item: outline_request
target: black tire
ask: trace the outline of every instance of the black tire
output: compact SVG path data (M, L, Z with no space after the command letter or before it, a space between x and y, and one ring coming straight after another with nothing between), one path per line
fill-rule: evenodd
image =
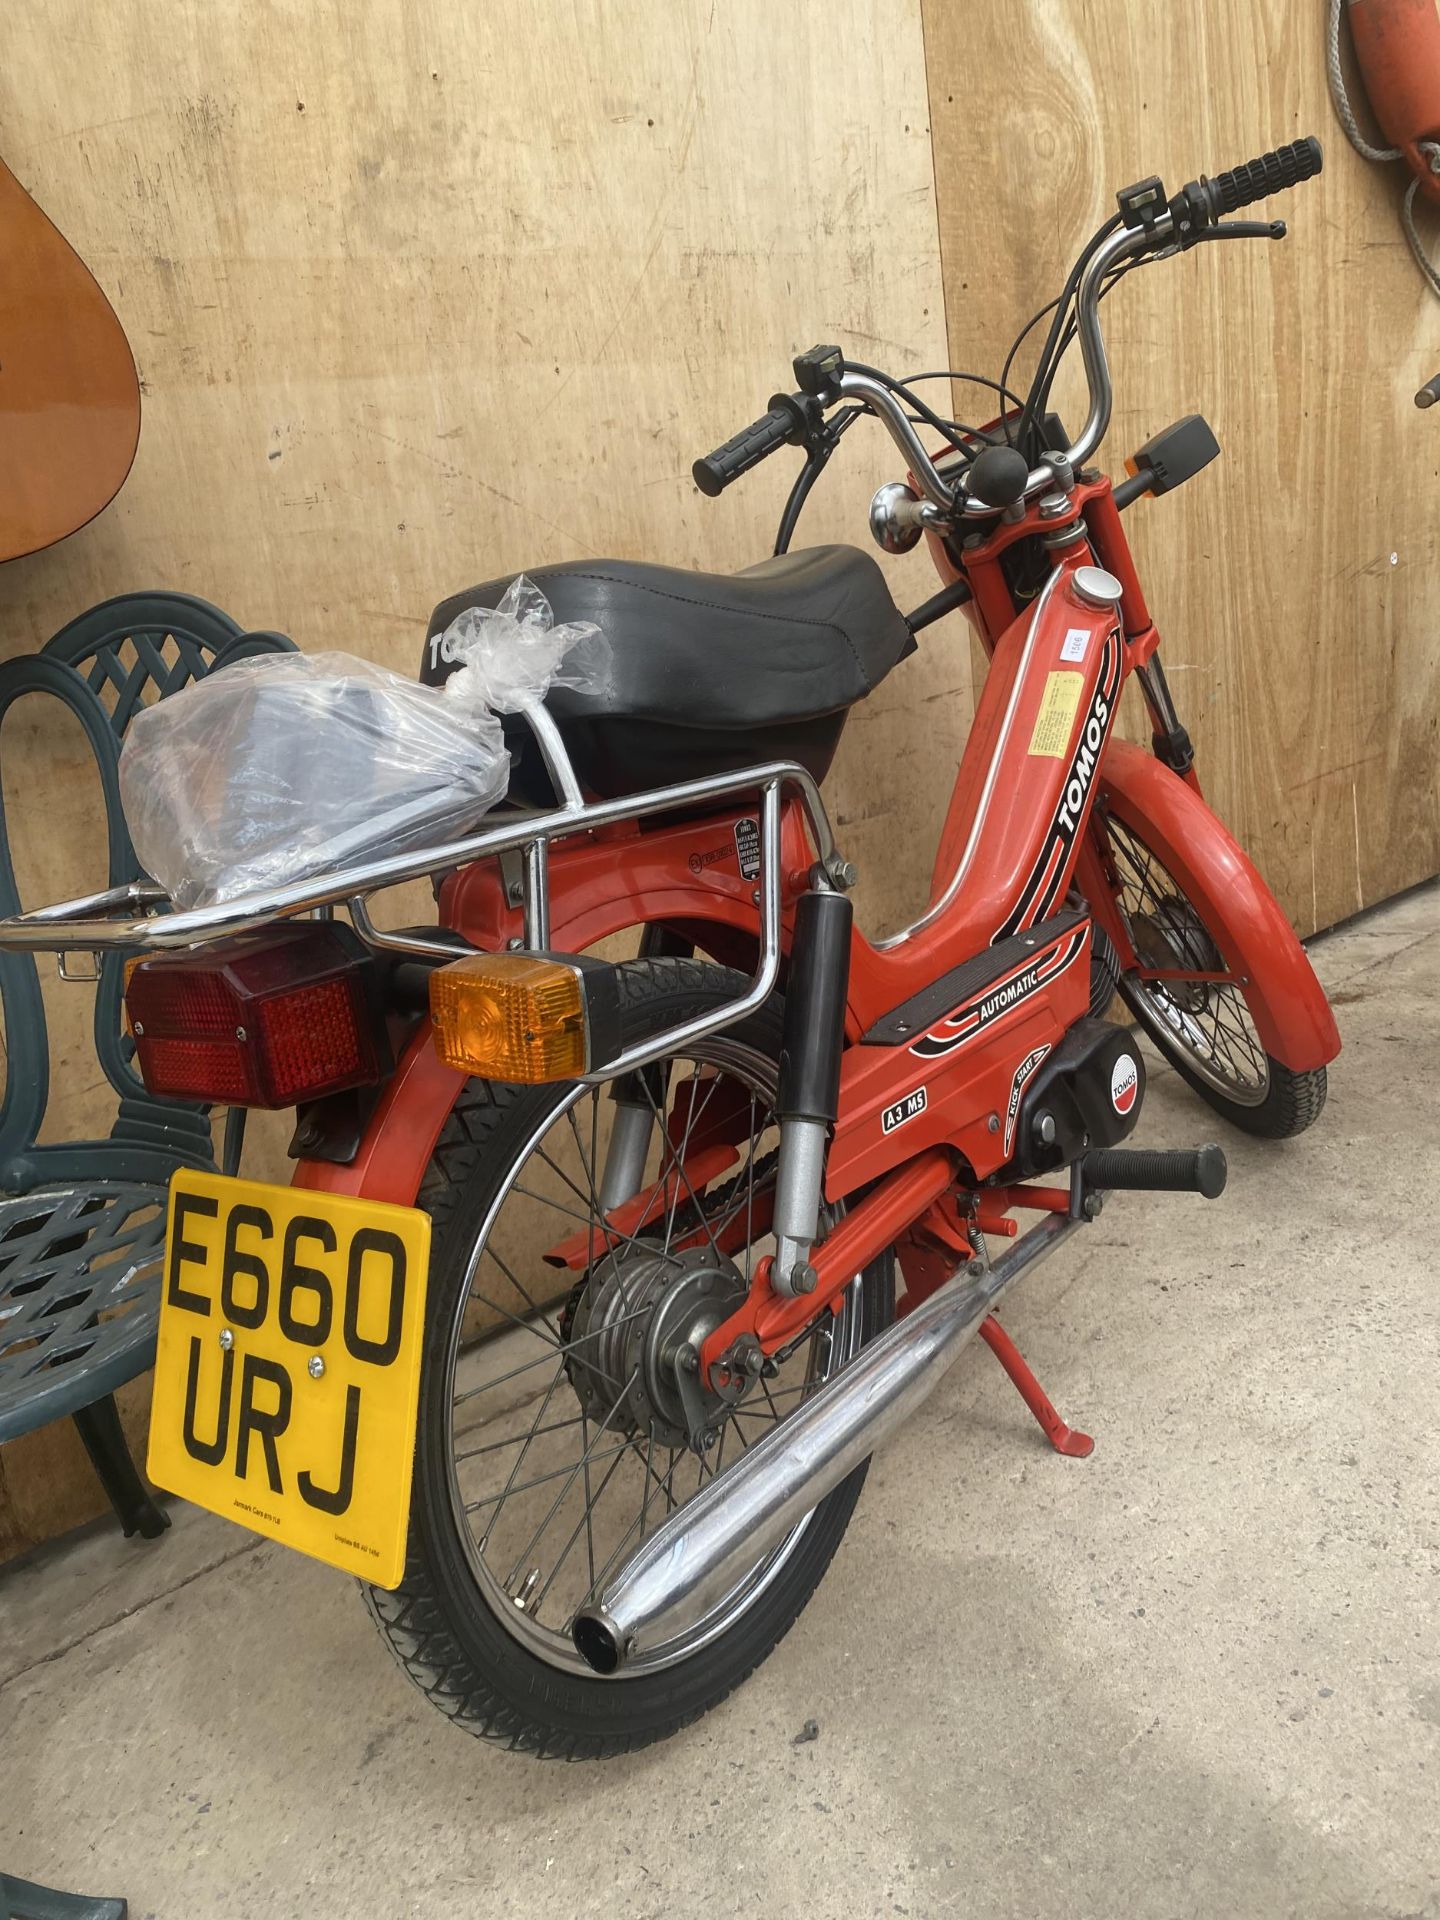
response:
M734 1620L691 1652L656 1670L607 1679L554 1666L501 1622L470 1561L471 1542L461 1536L452 1489L451 1387L456 1326L465 1309L472 1254L482 1229L546 1118L569 1088L504 1086L475 1080L467 1084L438 1142L419 1197L434 1227L407 1566L398 1590L364 1589L370 1610L401 1666L431 1702L467 1732L540 1757L599 1758L637 1749L674 1733L724 1698L770 1653L804 1608L840 1543L866 1475L863 1465L821 1503L775 1571ZM685 958L631 961L623 969L622 1039L628 1045L737 995L746 983L734 972ZM893 1316L893 1262L888 1254L866 1271L858 1291L860 1344L879 1333ZM781 1009L775 1001L725 1033L771 1062L779 1058Z
M1257 1106L1244 1106L1227 1099L1200 1079L1188 1066L1179 1049L1168 1047L1158 1035L1146 1028L1158 1049L1186 1082L1221 1118L1253 1137L1278 1140L1294 1137L1308 1129L1321 1114L1327 1098L1327 1068L1294 1072L1266 1054L1269 1082L1264 1100ZM1121 989L1133 1010L1134 1006L1122 976Z
M1139 1025L1185 1082L1231 1125L1257 1138L1284 1139L1305 1131L1319 1116L1328 1095L1325 1067L1295 1072L1271 1056L1262 1046L1239 985L1148 984L1136 972L1121 973L1118 988ZM1105 815L1102 846L1137 953L1149 951L1153 963L1173 968L1194 967L1197 973L1238 968L1236 955L1223 955L1218 937L1136 826Z

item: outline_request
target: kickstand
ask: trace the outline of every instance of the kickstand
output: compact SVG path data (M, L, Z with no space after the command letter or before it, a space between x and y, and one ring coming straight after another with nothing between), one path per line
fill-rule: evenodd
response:
M1061 1454L1078 1458L1087 1457L1094 1449L1093 1437L1067 1425L1047 1396L1017 1347L992 1313L981 1325L980 1334L1002 1366L1054 1449Z

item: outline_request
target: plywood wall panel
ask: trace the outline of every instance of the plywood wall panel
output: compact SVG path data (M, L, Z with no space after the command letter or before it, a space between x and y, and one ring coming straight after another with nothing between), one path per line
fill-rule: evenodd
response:
M285 629L307 648L344 647L414 672L431 606L465 584L571 556L620 555L724 571L764 557L796 460L788 453L713 504L692 487L690 461L762 411L796 351L822 338L901 367L942 364L945 341L919 0L836 0L823 14L743 0L541 0L518 10L464 0L360 0L355 4L13 0L0 75L0 152L98 276L129 334L144 385L144 421L136 468L113 507L61 547L0 569L0 657L31 649L84 606L129 589L168 586L214 600L248 625ZM856 716L830 784L847 851L862 867L861 916L879 928L922 904L944 796L972 711L963 638L941 629ZM37 710L6 736L4 780L17 805L22 877L37 892L89 883L100 858L94 818L74 800L69 741L55 717ZM807 540L865 540L865 505L898 463L879 430L851 434L806 517ZM51 992L58 1057L51 1131L85 1131L107 1118L87 1042L88 991ZM922 555L897 569L912 605L934 587Z
M1328 152L1324 175L1274 204L1291 225L1288 241L1208 248L1131 276L1104 307L1118 400L1104 456L1112 471L1152 432L1196 409L1216 427L1224 457L1180 492L1132 511L1129 522L1178 702L1196 740L1206 787L1305 932L1334 922L1440 869L1440 558L1435 530L1440 488L1440 435L1410 397L1440 362L1440 309L1413 268L1395 217L1400 177L1360 161L1332 121L1324 80L1324 8L1274 0L1220 0L1137 9L1126 0L992 0L980 8L930 0L925 18L952 361L995 371L1019 322L1056 291L1079 245L1112 209L1115 188L1157 171L1171 188L1305 133L1318 133ZM1077 422L1084 412L1080 381L1069 379L1062 411Z
M82 605L132 586L162 584L211 597L247 623L285 628L308 648L346 647L413 670L430 606L466 582L569 556L623 554L724 570L766 553L793 455L711 504L692 487L689 461L763 408L796 349L822 337L911 366L944 353L919 9L842 6L830 29L848 47L846 84L807 54L808 32L763 5L541 4L505 26L496 8L428 5L83 8L24 0L14 11L0 106L6 157L98 274L126 323L145 383L145 422L137 468L113 509L75 540L0 573L0 651L29 648ZM920 831L872 841L870 912L890 920L922 894L937 798L897 719L958 677L940 645L906 667L858 722L835 781L840 810L871 815L875 752L892 757L885 817L919 817ZM852 434L811 510L806 537L862 539L868 493L896 464L880 432ZM945 729L952 754L968 721L968 689ZM932 585L919 559L908 566L916 600ZM41 739L33 786L47 786Z

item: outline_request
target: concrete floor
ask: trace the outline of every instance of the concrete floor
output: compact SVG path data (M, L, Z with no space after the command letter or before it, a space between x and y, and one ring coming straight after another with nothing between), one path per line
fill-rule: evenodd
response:
M925 1412L880 1455L839 1559L791 1637L740 1694L680 1739L622 1762L569 1768L501 1755L457 1732L412 1692L379 1643L349 1580L190 1509L155 1548L95 1530L0 1575L0 1866L51 1883L129 1897L132 1916L548 1915L999 1916L1407 1917L1440 1916L1440 1283L1435 1260L1440 1001L1440 889L1425 888L1315 948L1347 1040L1321 1124L1279 1149L1225 1137L1233 1173L1223 1202L1117 1197L1096 1229L1018 1288L1005 1317L1064 1411L1099 1440L1084 1463L1052 1456L984 1349L973 1349ZM1169 1074L1154 1070L1141 1139L1179 1145L1214 1135L1206 1113Z

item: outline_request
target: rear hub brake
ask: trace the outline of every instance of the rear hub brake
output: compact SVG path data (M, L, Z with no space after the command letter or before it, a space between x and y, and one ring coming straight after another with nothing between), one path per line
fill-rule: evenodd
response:
M707 1245L671 1254L641 1243L611 1253L597 1263L575 1294L562 1326L567 1371L586 1415L622 1433L649 1436L662 1446L703 1448L704 1436L728 1402L700 1381L697 1358L706 1338L733 1313L746 1297L746 1284L736 1264Z

